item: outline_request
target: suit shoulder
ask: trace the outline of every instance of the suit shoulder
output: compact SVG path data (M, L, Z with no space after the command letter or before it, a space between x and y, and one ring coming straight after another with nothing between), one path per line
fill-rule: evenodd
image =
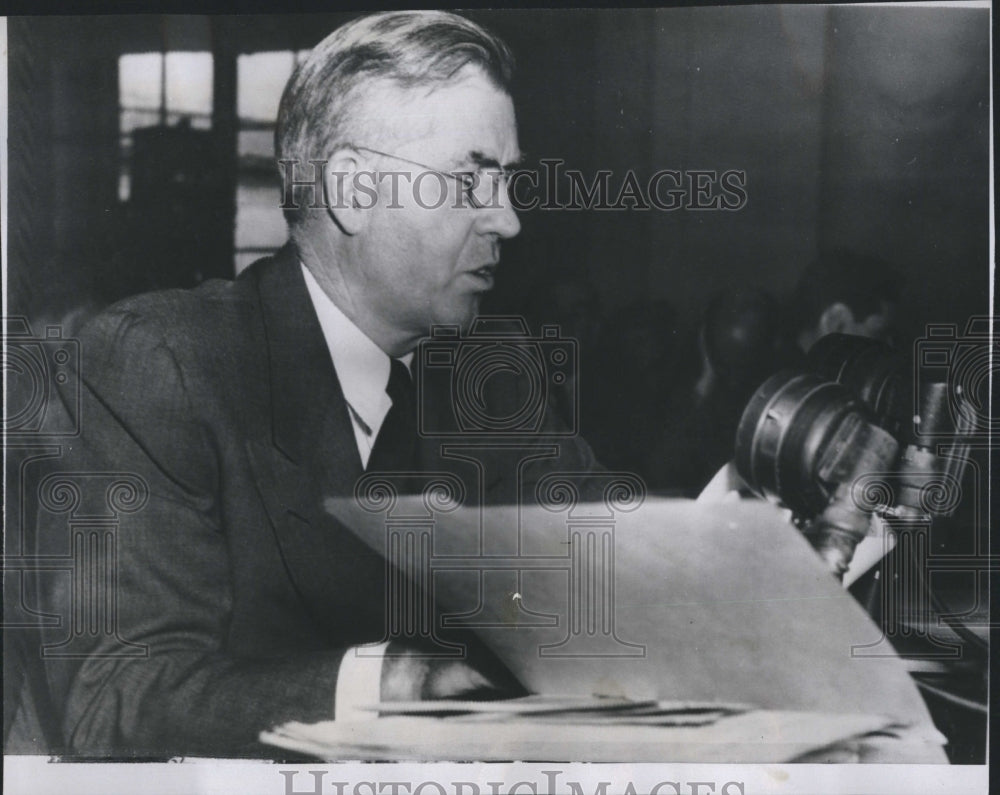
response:
M81 333L81 341L89 345L115 348L124 345L146 347L160 345L179 350L201 347L208 339L217 344L239 333L239 328L255 314L253 295L246 284L231 281L213 280L191 290L174 289L138 295L123 300L105 310L88 323Z

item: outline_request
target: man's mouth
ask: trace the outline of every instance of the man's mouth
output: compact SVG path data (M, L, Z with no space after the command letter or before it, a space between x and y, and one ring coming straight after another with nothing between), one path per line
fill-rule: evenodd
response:
M482 284L484 289L492 289L495 277L496 265L492 264L490 265L485 265L473 271L468 272L470 276L477 280Z

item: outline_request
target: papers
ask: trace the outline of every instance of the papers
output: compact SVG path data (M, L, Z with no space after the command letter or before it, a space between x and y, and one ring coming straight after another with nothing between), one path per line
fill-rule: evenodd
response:
M494 715L475 721L408 716L385 717L375 721L306 724L290 723L261 736L263 741L288 750L315 755L325 760L416 761L447 759L451 761L600 762L696 762L761 763L789 762L803 755L886 728L890 722L877 716L776 711L755 711L722 717L709 723L695 726L658 726L556 722L549 720L523 720L514 713Z
M881 645L879 631L778 508L763 502L697 503L685 500L649 500L636 511L615 510L607 504L566 504L565 510L514 506L467 509L416 496L383 502L383 512L351 500L329 500L327 509L422 588L403 591L411 615L435 615L430 636L419 638L453 652L461 630L475 633L534 696L505 702L437 702L368 705L378 720L284 725L262 735L263 742L329 759L648 762L780 762L809 755L814 762L836 747L832 760L860 758L864 735L880 733L880 761L943 762L942 740L902 663ZM904 726L906 741L888 734Z

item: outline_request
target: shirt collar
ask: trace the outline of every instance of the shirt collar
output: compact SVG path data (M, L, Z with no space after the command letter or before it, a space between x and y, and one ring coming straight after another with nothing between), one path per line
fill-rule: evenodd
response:
M349 319L321 288L307 267L300 263L308 291L319 320L345 399L354 415L366 426L364 430L371 436L376 435L392 403L386 391L390 368L390 357ZM398 359L408 367L413 357L412 351Z

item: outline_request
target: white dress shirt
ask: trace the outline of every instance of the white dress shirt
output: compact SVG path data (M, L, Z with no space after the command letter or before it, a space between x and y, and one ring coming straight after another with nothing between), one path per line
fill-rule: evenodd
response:
M324 292L311 273L304 265L300 265L348 408L362 465L366 468L374 442L392 403L386 391L390 370L390 357L356 326ZM409 368L413 356L412 352L398 359Z

